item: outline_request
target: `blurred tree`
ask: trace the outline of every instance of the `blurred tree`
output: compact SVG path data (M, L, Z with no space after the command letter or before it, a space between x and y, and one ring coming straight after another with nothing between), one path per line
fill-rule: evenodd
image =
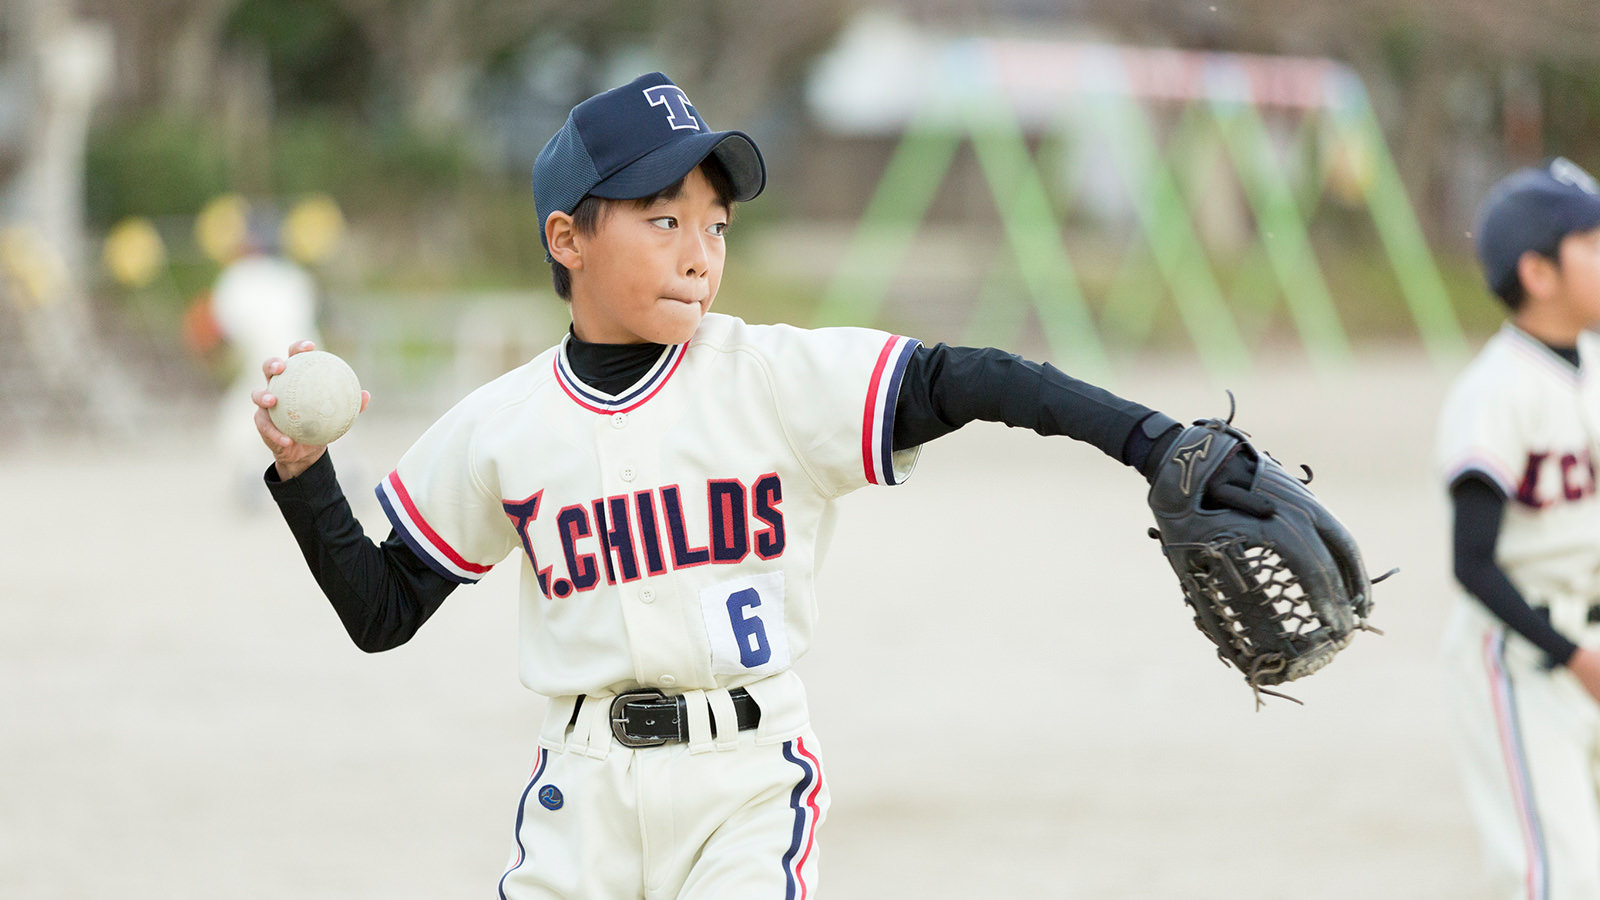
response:
M153 106L166 112L193 115L203 113L209 100L219 58L223 26L240 0L80 0L75 4L86 17L104 21L112 27L117 45L116 96L139 106Z
M601 16L616 3L599 2L577 5L549 0L336 0L340 8L355 22L376 55L381 84L394 93L394 99L405 122L426 131L440 131L460 126L467 118L471 88L486 60L527 41L539 28Z
M757 4L740 0L656 0L650 7L649 31L653 49L673 79L695 86L695 95L717 97L715 122L757 122L773 105L778 94L799 83L810 60L826 48L853 12L863 5L859 0L766 0Z
M1431 230L1439 234L1446 215L1447 179L1458 139L1466 139L1480 149L1493 149L1501 167L1545 156L1551 138L1561 138L1560 150L1578 155L1600 152L1597 136L1565 127L1574 116L1586 120L1600 110L1600 95L1580 88L1596 75L1594 41L1600 34L1600 7L1591 0L1531 0L1515 5L1496 0L1348 0L1339 4L1314 0L1203 0L1176 5L1156 0L1081 0L1087 19L1104 24L1126 39L1144 42L1174 42L1189 48L1328 56L1352 64L1367 85L1396 150L1401 173ZM1453 87L1465 83L1487 94L1483 99L1493 112L1486 123L1458 121L1463 104L1450 102ZM1542 110L1560 108L1561 119L1548 122Z
M5 20L4 67L19 74L8 86L23 118L22 139L12 176L0 188L0 199L7 200L0 223L0 313L6 326L0 332L0 400L19 405L6 415L25 431L31 419L47 412L66 422L115 426L128 424L133 413L131 399L95 329L85 284L90 266L83 225L84 155L91 112L111 81L112 34L103 24L84 21L53 0L24 0L0 8Z
M164 7L162 21L173 23L174 29L165 58L164 87L163 94L167 111L190 116L202 112L209 97L208 90L214 79L223 28L240 0L154 0L149 6Z
M317 107L356 111L367 109L375 78L375 51L356 21L339 6L337 0L229 0L235 6L220 35L224 46L237 58L248 59L256 55L263 61L270 108L275 110L298 111Z

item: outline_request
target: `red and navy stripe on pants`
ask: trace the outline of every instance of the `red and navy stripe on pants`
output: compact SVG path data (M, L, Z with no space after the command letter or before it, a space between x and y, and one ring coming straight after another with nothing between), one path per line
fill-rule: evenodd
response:
M786 881L785 900L803 900L809 893L804 879L803 868L814 848L816 831L822 814L817 802L822 783L819 760L805 746L802 738L783 743L783 752L786 759L800 768L802 775L791 793L790 805L794 812L791 844L782 858Z
M539 783L547 767L549 750L540 748L532 774L518 805L514 835L517 847L517 856L500 881L498 887L498 900L508 900L505 890L506 879L524 863L527 853L522 841L521 831L528 798Z
M1512 682L1505 665L1505 632L1500 629L1491 629L1484 637L1483 656L1488 678L1498 734L1523 841L1527 867L1524 884L1528 900L1547 900L1549 891L1547 847L1535 801Z

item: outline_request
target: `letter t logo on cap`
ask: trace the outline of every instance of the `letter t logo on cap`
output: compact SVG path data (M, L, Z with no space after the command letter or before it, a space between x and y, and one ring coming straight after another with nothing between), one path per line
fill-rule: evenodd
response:
M651 106L665 106L668 112L668 122L673 130L699 130L699 124L689 110L691 105L685 93L677 85L665 84L644 89L643 93Z
M1578 188L1590 194L1600 194L1600 189L1593 178L1588 173L1571 161L1563 157L1557 157L1549 164L1549 173L1554 179Z

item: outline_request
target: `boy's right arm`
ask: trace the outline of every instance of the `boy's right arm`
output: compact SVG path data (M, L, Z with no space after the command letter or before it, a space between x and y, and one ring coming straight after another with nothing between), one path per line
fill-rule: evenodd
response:
M393 530L381 546L371 542L354 516L336 478L331 458L324 453L297 477L283 481L273 469L266 473L267 484L315 579L335 609L352 640L365 652L380 652L408 641L458 584L443 578L426 565Z
M1505 497L1487 476L1469 473L1457 478L1450 490L1453 512L1453 569L1458 582L1500 620L1541 649L1551 667L1565 666L1576 676L1590 695L1600 702L1600 652L1581 648L1556 630L1547 619L1533 609L1495 560L1495 549L1504 512Z
M393 530L381 546L367 538L342 492L325 447L296 443L273 427L267 411L277 400L263 389L252 394L257 407L254 418L264 443L273 451L274 463L264 477L315 579L332 604L353 641L365 652L379 652L406 642L435 611L457 584L434 573ZM268 378L283 370L283 360L275 358L264 362L263 371ZM310 341L291 346L290 355L315 348ZM368 404L369 393L362 391L362 409Z

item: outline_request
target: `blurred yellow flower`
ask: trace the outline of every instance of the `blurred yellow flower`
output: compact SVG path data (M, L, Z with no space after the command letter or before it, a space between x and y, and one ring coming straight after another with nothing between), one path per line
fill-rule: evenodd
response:
M156 278L167 261L166 249L158 231L147 218L135 216L125 219L114 227L106 237L103 248L103 263L114 279L125 287L138 288L146 286Z
M298 260L309 264L319 262L331 254L342 240L345 226L342 214L336 202L326 194L313 194L298 202L285 219L281 232L283 244L288 253Z
M36 308L48 305L59 299L66 280L65 265L53 246L46 243L31 229L18 226L0 229L0 275L11 284L16 298L21 304Z
M194 227L196 241L208 256L220 264L226 264L236 257L245 243L248 233L248 203L237 194L228 193L220 195L209 202L197 216Z
M1343 131L1324 141L1322 160L1323 174L1329 195L1345 207L1356 208L1363 204L1376 179L1376 160L1372 147L1357 133Z

